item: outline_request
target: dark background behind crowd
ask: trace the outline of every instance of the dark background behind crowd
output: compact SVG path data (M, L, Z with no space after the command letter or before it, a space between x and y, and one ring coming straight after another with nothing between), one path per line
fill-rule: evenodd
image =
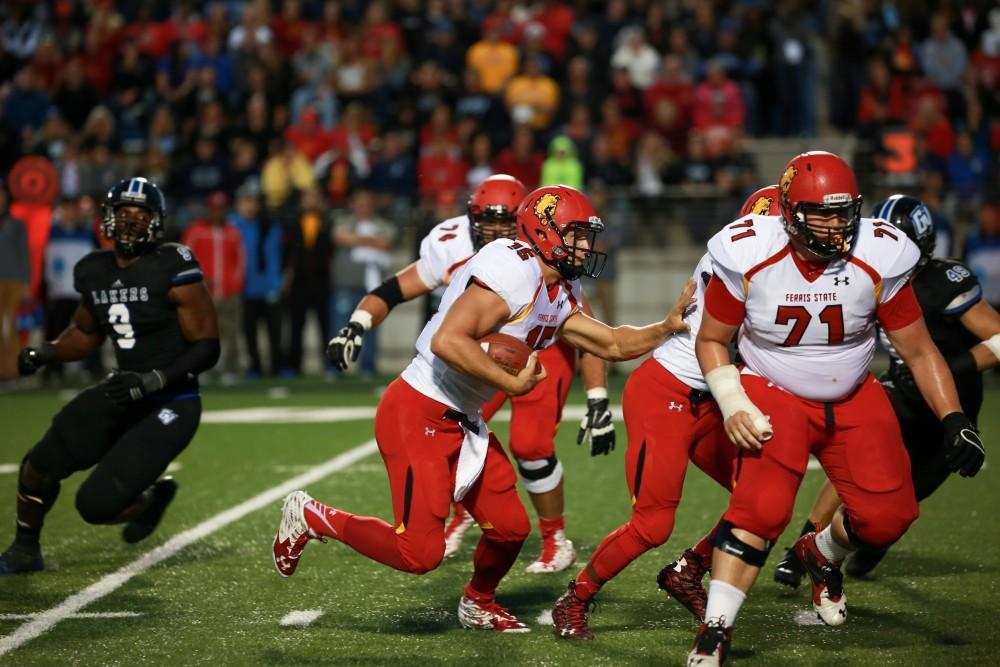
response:
M141 174L165 188L171 209L166 236L192 246L201 261L225 331L222 379L302 372L305 323L314 316L324 339L347 318L358 298L392 270L393 251L409 252L429 225L462 212L468 191L493 172L510 173L532 188L555 182L582 188L594 197L611 227L605 242L612 248L702 242L730 218L749 191L778 178L766 170L768 150L780 154L779 163L802 147L846 146L870 197L903 190L921 196L935 214L940 254L962 254L984 282L988 301L1000 305L1000 121L1000 2L679 0L541 1L296 0L203 2L58 0L46 2L8 1L0 9L0 169L14 202L0 195L0 379L13 377L12 353L26 330L41 328L51 338L66 324L78 297L72 288L72 265L99 242L95 233L104 191L123 177ZM366 345L361 372L375 373L375 345ZM19 174L10 170L28 155L41 158ZM99 374L99 358L85 367Z

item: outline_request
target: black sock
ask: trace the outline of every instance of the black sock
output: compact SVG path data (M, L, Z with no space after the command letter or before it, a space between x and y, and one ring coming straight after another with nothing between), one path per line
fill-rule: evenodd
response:
M17 521L14 542L18 545L28 547L39 547L40 534L41 530L37 528L32 528L24 526Z
M800 537L808 534L817 531L816 525L809 519L807 519L800 533Z

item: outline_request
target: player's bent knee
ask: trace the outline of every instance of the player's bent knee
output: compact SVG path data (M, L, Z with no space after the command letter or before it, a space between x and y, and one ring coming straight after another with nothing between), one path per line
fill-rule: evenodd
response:
M902 537L919 514L919 510L915 502L912 507L901 507L895 510L883 510L877 513L851 516L845 515L844 526L850 540L855 546L873 549L884 549L889 547Z
M728 520L723 520L718 524L713 545L720 550L737 558L752 566L761 567L765 564L773 544L773 540L765 537L766 543L763 549L757 547L750 544L733 534L733 528L738 527ZM757 535L760 534L748 527L740 526L739 527Z
M672 533L675 519L675 507L652 512L633 513L629 523L634 533L648 549L659 547L667 541Z
M77 493L75 502L76 508L81 518L88 523L97 525L111 523L130 503L132 498L126 498L112 489L102 488L91 480L87 480L82 484Z
M563 477L563 468L556 455L541 459L527 459L517 458L517 465L526 490L532 494L540 494L549 492L558 487Z

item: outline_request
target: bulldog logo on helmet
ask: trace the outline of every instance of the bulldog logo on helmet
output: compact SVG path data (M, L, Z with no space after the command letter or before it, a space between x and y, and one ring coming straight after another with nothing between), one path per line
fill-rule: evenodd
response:
M748 213L756 215L767 215L773 203L774 199L773 197L764 196L760 196L753 202Z
M541 224L546 225L553 215L557 205L561 198L560 196L552 193L544 193L537 201L534 206L533 211L534 215L540 220Z
M787 195L793 180L797 174L797 168L790 164L783 174L779 182L779 186L781 193Z

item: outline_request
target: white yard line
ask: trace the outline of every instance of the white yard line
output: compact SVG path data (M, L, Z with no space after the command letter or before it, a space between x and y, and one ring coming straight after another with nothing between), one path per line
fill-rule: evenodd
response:
M348 467L357 461L374 453L377 449L376 442L372 439L312 468L303 474L296 476L210 518L190 529L176 535L165 543L103 578L85 589L67 598L61 603L39 614L10 634L0 638L0 656L10 652L46 632L60 622L78 613L81 609L121 587L131 579L176 554L185 548L251 513L275 503L291 492Z
M129 612L82 612L71 614L66 618L81 619L99 619L122 618L130 618L142 616L140 612ZM0 620L30 620L38 617L41 613L30 613L26 614L0 614Z
M280 622L280 626L293 627L305 627L309 625L317 619L323 614L323 610L298 610L290 612L283 617Z

